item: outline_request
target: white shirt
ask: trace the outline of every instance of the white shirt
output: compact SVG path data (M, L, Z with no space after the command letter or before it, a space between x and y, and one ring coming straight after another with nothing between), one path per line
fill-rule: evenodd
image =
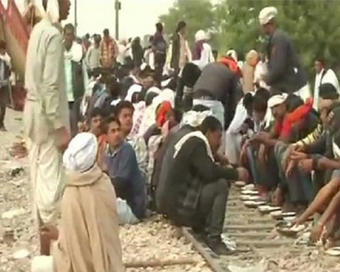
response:
M332 84L336 89L339 94L340 92L340 87L339 82L336 75L332 69L327 69L326 73L325 70L323 68L320 73L317 74L315 78L314 95L314 104L313 106L316 110L319 98L319 88L321 84L328 83ZM324 73L324 76L321 75L323 75Z
M203 46L203 49L201 53L201 56L199 60L197 60L191 61L195 64L202 70L206 65L215 61L214 57L212 53L212 49L210 45L207 43L203 43L202 48Z
M65 71L66 87L66 91L68 102L74 102L73 88L72 75L72 63L71 59L64 59L65 67Z

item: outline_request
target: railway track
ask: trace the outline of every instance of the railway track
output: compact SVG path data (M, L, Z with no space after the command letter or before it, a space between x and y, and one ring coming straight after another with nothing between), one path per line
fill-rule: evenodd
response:
M236 243L237 248L235 253L229 256L219 257L206 247L203 242L188 229L183 230L184 235L190 240L215 272L275 272L296 271L321 272L340 271L340 258L332 257L324 254L323 249L305 245L295 245L297 237L288 237L281 235L276 231L275 226L278 221L272 218L269 214L265 215L260 213L257 209L251 209L246 207L240 197L241 189L234 186L232 186L227 207L224 231L224 235Z

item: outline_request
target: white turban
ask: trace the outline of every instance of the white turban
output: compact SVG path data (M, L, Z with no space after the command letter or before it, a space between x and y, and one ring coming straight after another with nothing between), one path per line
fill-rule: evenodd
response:
M59 22L59 5L58 0L48 0L47 3L47 7L45 11L43 4L43 0L34 0L33 4L37 10L39 14L43 19L47 19L49 21L54 24Z
M209 109L208 111L199 112L195 111L189 111L185 113L184 114L182 120L182 125L189 125L192 127L199 127L206 118L207 117L212 115L212 113Z
M226 55L231 57L236 61L238 61L238 57L236 51L234 50L230 50L228 51L227 51Z
M261 25L265 25L269 23L272 19L276 17L278 13L278 10L274 7L264 7L260 12L259 16L259 20Z
M204 32L206 31L200 30L195 34L195 40L196 42L204 40L207 40L208 39L208 35Z
M287 93L281 93L283 94L278 94L271 97L268 101L268 107L271 108L272 108L281 104L287 99L288 95Z
M71 141L68 147L63 156L63 163L66 169L70 171L83 172L89 170L95 163L97 157L98 145L96 137L91 133L84 132L86 133L80 133L75 136Z
M134 84L128 89L127 94L125 98L126 101L130 101L130 102L132 101L132 97L134 93L140 93L142 90L142 86L139 84Z

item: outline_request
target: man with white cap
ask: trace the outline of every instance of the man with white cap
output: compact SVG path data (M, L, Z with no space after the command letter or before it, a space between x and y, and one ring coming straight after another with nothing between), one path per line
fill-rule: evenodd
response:
M32 262L32 272L67 272L84 271L121 272L125 271L122 260L122 252L119 237L119 230L115 191L108 176L102 172L96 162L98 149L98 145L96 137L91 133L80 133L73 138L63 156L63 163L67 172L67 178L64 195L61 205L61 220L58 228L52 224L46 224L41 229L42 235L48 239L55 241L53 249L53 257L36 257Z
M63 39L59 22L67 18L69 13L70 0L37 0L35 4L42 15L42 19L34 28L31 34L27 54L25 82L27 91L27 95L24 113L24 129L25 135L29 140L29 153L31 176L34 195L34 213L39 224L51 223L58 218L58 203L62 195L64 187L64 172L62 164L62 153L67 146L70 138L69 133L69 113L65 88L65 77L63 53ZM41 236L41 255L49 255L50 243Z
M278 10L274 7L267 7L262 9L259 15L259 20L265 34L269 36L269 43L267 47L268 63L268 73L264 76L264 80L271 89L287 93L294 93L301 97L304 100L310 97L310 90L308 85L306 72L302 68L294 46L287 34L277 28L275 21L275 19L278 14Z

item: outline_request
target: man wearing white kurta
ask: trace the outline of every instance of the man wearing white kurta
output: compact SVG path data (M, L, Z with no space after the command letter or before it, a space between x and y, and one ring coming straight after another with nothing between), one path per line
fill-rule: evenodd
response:
M34 214L40 226L55 221L58 215L58 205L64 189L64 170L62 164L62 153L69 141L69 113L65 88L64 52L63 39L58 22L67 18L70 4L69 0L41 0L35 3L42 12L42 19L34 28L31 34L27 54L25 82L27 91L27 100L24 111L24 125L25 135L28 139L30 166L34 197ZM49 241L40 238L41 255L49 255Z
M339 94L340 92L340 87L338 79L335 73L332 69L327 69L325 63L325 61L321 59L317 59L315 62L315 69L316 73L314 89L313 98L314 96L314 102L313 106L316 110L318 106L319 94L319 88L321 84L328 83L332 84L336 89Z

